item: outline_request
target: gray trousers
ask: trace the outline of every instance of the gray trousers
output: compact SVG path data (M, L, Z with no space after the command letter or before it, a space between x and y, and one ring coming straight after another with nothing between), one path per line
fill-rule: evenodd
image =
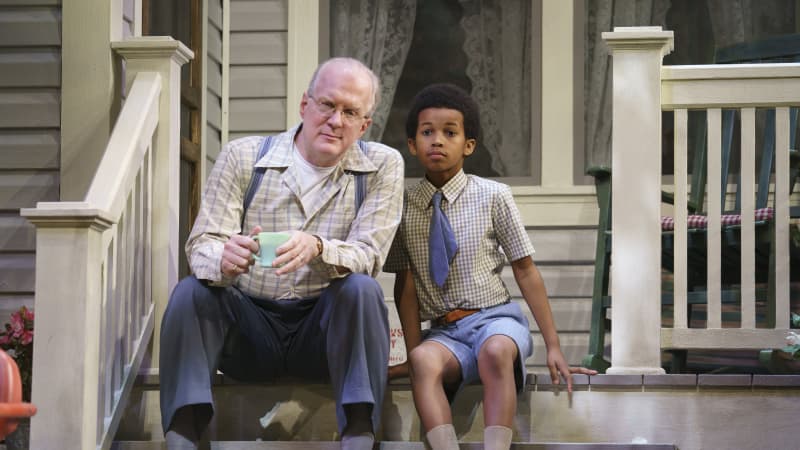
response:
M343 405L358 403L371 403L373 431L377 431L387 380L389 348L389 332L387 312L381 288L373 278L362 274L352 274L344 278L335 280L317 298L288 301L277 301L250 297L233 287L211 287L191 276L181 280L172 293L161 326L160 355L160 400L163 430L167 432L177 409L194 404L195 426L200 434L206 428L214 412L211 388L211 380L217 369L240 381L268 381L288 376L317 381L330 381L335 395L337 418L340 434L347 424Z

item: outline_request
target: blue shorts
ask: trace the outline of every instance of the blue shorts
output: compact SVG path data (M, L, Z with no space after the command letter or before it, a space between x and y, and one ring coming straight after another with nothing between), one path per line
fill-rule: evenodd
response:
M462 379L457 391L459 391L466 385L480 381L477 361L480 349L485 341L493 335L505 335L512 339L516 344L518 351L517 366L515 370L516 389L519 394L524 388L526 376L525 361L532 355L533 347L529 324L518 303L510 302L505 304L483 309L456 322L443 326L435 326L424 332L423 339L440 343L450 350L460 364Z

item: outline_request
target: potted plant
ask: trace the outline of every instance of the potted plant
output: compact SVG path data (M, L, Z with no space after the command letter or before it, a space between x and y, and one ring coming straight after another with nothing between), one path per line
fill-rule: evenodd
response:
M785 341L785 346L774 350L775 351L768 350L762 351L759 358L771 373L783 374L790 373L800 373L800 334L790 330ZM794 329L800 328L800 315L792 312L791 314L790 327Z
M787 359L800 360L800 334L790 331L786 338L786 346L781 349L781 352L785 354ZM793 313L792 314L791 324L792 328L800 328L800 315Z
M31 402L32 367L34 324L34 312L24 306L10 315L10 320L0 332L0 348L14 359L19 369L22 391L22 402ZM6 448L11 449L28 449L30 427L29 418L19 422L17 429L6 437Z

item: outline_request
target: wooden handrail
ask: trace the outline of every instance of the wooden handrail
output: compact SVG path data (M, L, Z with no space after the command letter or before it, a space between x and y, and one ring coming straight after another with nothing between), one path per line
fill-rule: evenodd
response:
M113 218L119 217L125 205L125 200L137 175L143 156L152 143L152 137L158 122L159 97L161 90L161 76L154 72L142 72L136 76L125 104L115 125L103 156L86 197L86 202L108 213Z

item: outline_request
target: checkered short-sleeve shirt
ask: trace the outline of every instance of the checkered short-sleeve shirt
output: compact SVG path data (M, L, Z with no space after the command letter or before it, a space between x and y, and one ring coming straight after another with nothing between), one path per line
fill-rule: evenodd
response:
M407 191L403 219L383 271L396 272L410 269L413 274L420 306L420 320L427 320L442 316L450 310L460 308L482 308L508 302L510 294L501 277L501 272L507 260L514 261L533 254L534 250L508 186L494 181L466 174L462 170L441 189L445 199L441 205L452 226L459 248L450 268L450 272L444 286L439 288L429 276L428 241L431 212L431 199L437 189L425 179Z

